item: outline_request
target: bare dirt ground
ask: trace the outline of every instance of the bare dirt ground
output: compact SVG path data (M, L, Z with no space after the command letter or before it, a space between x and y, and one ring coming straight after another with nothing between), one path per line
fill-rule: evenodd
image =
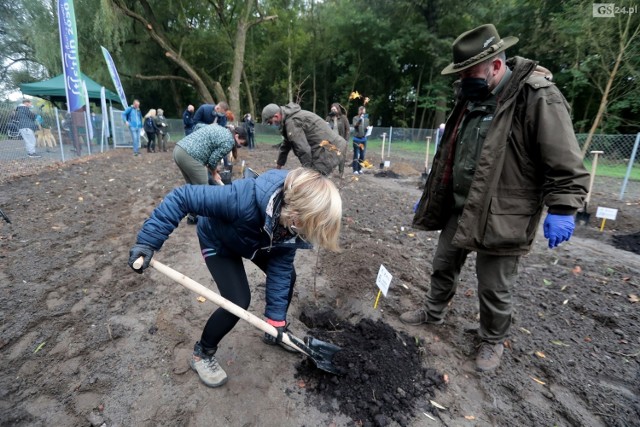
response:
M127 149L44 168L34 174L4 179L0 186L0 206L13 222L0 224L0 425L25 426L320 426L397 425L395 420L353 419L340 410L340 395L324 404L300 377L297 369L302 357L262 344L259 332L242 321L224 341L218 355L231 380L217 390L203 386L185 361L214 305L197 301L196 296L154 270L138 276L127 267L128 252L144 219L171 189L183 183L170 153L146 154L135 159ZM590 205L619 208L618 219L599 231L594 217L588 227L579 227L570 242L550 251L540 233L532 252L521 259L518 283L514 293L515 312L512 333L501 367L493 374L477 374L474 369L478 309L473 256L468 260L458 292L443 326L411 327L399 323L398 314L423 302L438 233L411 230L412 208L421 191L417 189L419 161L408 159L397 167L402 179L378 178L369 173L339 180L344 204L343 254L299 250L297 257L298 283L290 313L294 333L303 335L307 327L298 319L305 307L330 308L354 324L363 319L380 320L420 343L423 365L447 378L447 384L424 396L416 406L430 410L431 420L419 410L405 418L410 426L623 426L640 425L640 301L640 255L612 246L624 235L630 250L638 247L640 200L617 201L618 187L599 180ZM216 290L199 254L195 229L183 222L155 258ZM276 150L262 145L256 151L241 150L241 158L260 173L274 165ZM250 311L261 315L264 305L264 276L250 263L246 263L254 293ZM381 263L395 276L388 297L374 310L375 280ZM433 400L447 409L435 409L427 400ZM290 156L288 167L299 164Z

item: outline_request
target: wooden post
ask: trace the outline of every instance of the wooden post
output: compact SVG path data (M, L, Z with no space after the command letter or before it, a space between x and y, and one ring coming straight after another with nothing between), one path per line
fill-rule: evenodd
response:
M383 140L382 138L381 156L380 169L383 169L384 167L384 150L386 137L386 133L383 133L382 136Z
M425 167L425 173L428 173L429 158L430 146L431 136L427 136L426 139L427 140L426 144L426 148Z
M591 151L590 153L594 155L594 157L592 163L592 167L589 186L588 189L588 193L585 200L585 204L588 205L590 201L591 193L595 178L599 154L603 154L605 152L601 151Z

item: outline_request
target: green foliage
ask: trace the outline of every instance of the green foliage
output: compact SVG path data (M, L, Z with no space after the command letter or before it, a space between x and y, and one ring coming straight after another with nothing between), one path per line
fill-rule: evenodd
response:
M234 60L235 36L243 11L249 8L251 21L277 14L277 19L249 27L244 58L244 73L240 87L241 110L254 111L271 102L285 104L291 98L324 117L332 102L340 102L352 117L363 100L348 100L354 89L370 99L368 107L372 123L386 126L431 127L442 121L452 105L452 79L439 73L451 60L451 43L460 33L484 23L494 22L501 34L519 37L521 41L508 51L509 56L520 55L537 60L554 73L554 80L571 105L576 130L586 131L591 127L620 46L622 18L593 18L591 3L580 0L496 0L492 2L473 2L469 0L256 0L74 0L80 39L81 69L112 89L99 45L109 48L116 62L128 96L141 98L144 109L161 105L171 116L177 116L187 103L199 103L195 89L181 80L142 80L135 75L188 77L184 70L166 57L166 52L151 38L146 28L113 6L118 1L150 21L172 46L199 74L219 83L225 91L229 87ZM54 0L0 0L4 26L0 33L0 57L7 68L0 75L7 86L15 87L18 82L52 77L61 71ZM600 131L631 133L640 130L640 43L630 43L611 89ZM631 16L631 29L640 26L640 16Z

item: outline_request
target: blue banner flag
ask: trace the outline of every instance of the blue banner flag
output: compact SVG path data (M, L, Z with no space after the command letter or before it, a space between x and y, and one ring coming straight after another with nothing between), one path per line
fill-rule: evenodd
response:
M113 83L120 98L121 102L125 109L129 106L128 105L124 90L122 85L114 62L108 50L102 46L101 47L104 58L107 63L109 72L111 76Z
M73 0L58 0L58 18L63 69L65 81L65 87L68 110L70 112L75 112L81 109L85 104L80 68L79 52L77 32Z

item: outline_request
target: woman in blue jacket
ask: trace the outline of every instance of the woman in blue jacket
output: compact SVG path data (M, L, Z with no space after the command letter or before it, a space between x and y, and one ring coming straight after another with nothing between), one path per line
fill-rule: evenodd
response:
M272 170L254 179L242 179L225 186L185 185L170 192L145 222L130 253L129 266L140 257L144 257L144 264L136 272L141 273L149 264L154 252L158 250L188 212L193 212L202 217L196 226L202 254L222 296L242 308L248 308L251 296L242 258L249 259L266 274L266 302L265 315L267 322L281 331L286 331L286 314L292 297L296 274L294 264L296 249L310 249L312 244L333 251L339 251L338 240L341 225L342 205L340 196L334 184L318 172L310 169L300 168L291 171ZM221 340L237 323L239 318L219 307L209 318L190 358L190 365L208 387L219 387L227 381L227 375L214 356ZM265 342L269 344L284 344L265 334Z

